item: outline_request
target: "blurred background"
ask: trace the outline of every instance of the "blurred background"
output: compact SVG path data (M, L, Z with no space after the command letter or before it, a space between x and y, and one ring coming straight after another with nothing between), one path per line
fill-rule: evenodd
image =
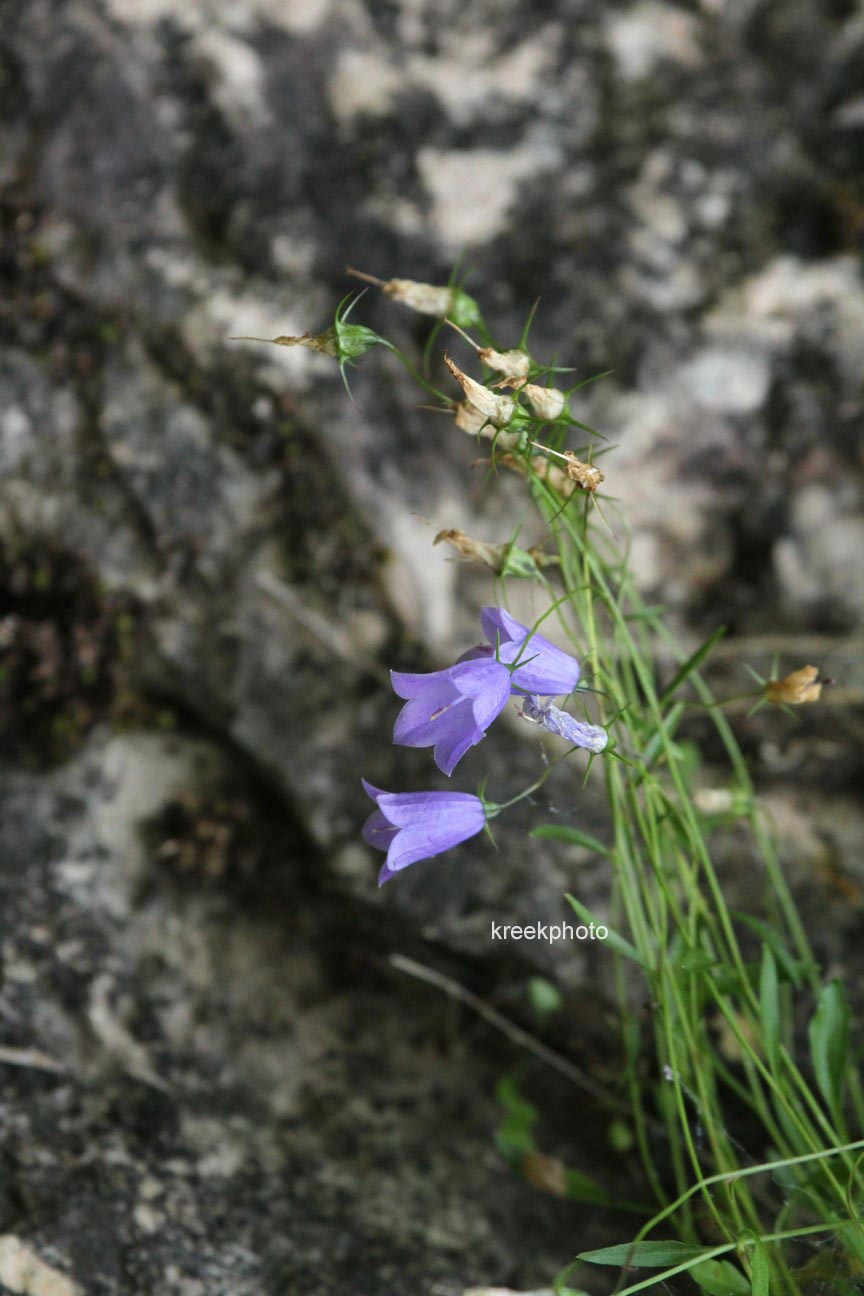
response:
M473 0L7 0L0 8L0 1101L0 1286L20 1292L35 1254L57 1293L456 1295L473 1286L540 1287L578 1250L627 1237L630 1221L556 1196L556 1175L508 1169L496 1149L495 1080L517 1066L542 1110L541 1146L615 1190L634 1170L580 1090L541 1068L467 1009L387 963L395 950L469 988L606 1085L618 1066L602 949L490 942L490 922L562 921L565 889L606 913L606 866L584 850L528 840L524 831L549 813L602 835L603 806L592 786L575 795L572 772L500 831L498 853L481 838L377 891L377 858L360 843L361 774L386 788L441 786L426 753L393 751L387 668L436 669L477 640L476 609L492 595L488 576L431 545L440 527L494 542L509 540L525 509L519 481L490 480L475 443L431 412L394 359L372 351L351 374L352 400L326 356L228 340L323 330L352 283L344 268L446 284L457 261L500 346L515 345L534 300L533 354L605 378L573 397L572 412L604 434L610 516L630 526L638 580L689 646L726 624L713 669L717 689L738 695L778 652L783 672L812 661L838 682L802 719L731 710L826 968L860 974L864 868L861 629L864 618L864 282L864 10L851 0L704 0L700 3ZM511 792L541 767L537 735L509 715L459 769L461 788L489 773ZM371 289L354 315L419 357L429 324ZM760 902L748 847L730 832L721 844L723 876L742 907ZM556 984L565 1006L544 1025L531 1013L531 978ZM544 600L519 588L513 607L535 616ZM717 783L710 744L701 751L703 785Z

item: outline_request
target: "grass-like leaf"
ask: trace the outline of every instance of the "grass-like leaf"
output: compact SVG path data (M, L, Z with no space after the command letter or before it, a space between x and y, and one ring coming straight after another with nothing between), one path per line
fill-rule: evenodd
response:
M533 838L557 841L581 846L595 853L606 856L610 854L609 848L598 839L574 827L563 825L548 824L540 826L529 833Z
M842 1097L848 1060L849 1038L849 1012L841 983L835 980L828 983L821 991L815 1012L810 1022L808 1030L811 1058L818 1087L824 1098L835 1121L842 1127Z
M658 703L661 708L666 705L681 685L696 671L718 642L726 633L726 627L719 627L681 666L658 699Z
M670 1240L666 1241L644 1241L627 1244L620 1244L580 1253L577 1259L593 1264L632 1268L660 1268L698 1259L702 1255L710 1252L713 1248Z
M645 968L646 964L639 952L632 944L605 924L600 924L595 915L571 895L567 893L565 898L584 923L605 926L608 933L604 943L621 955Z

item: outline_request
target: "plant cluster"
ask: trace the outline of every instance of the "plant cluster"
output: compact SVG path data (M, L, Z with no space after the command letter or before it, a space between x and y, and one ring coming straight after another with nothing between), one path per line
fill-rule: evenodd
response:
M538 828L537 834L576 842L607 858L613 885L606 950L617 995L624 1060L619 1089L608 1096L620 1132L638 1148L652 1204L634 1237L613 1248L583 1253L559 1275L555 1290L565 1294L580 1265L610 1265L621 1270L616 1296L663 1288L676 1277L710 1296L761 1296L857 1290L864 1270L864 1229L861 1222L864 1097L843 985L823 978L777 857L770 828L731 725L700 670L722 631L691 653L682 649L664 622L662 609L646 604L632 576L627 543L617 538L601 507L598 436L572 416L560 369L539 363L528 350L528 326L515 347L501 347L492 337L476 302L457 285L437 286L363 276L393 300L435 319L432 341L451 323L477 353L477 378L443 356L457 394L440 391L414 363L374 331L347 321L355 299L341 303L333 325L319 335L273 339L278 345L306 345L336 359L343 372L373 345L387 346L460 430L487 444L494 465L517 472L554 545L554 553L517 547L517 533L494 546L450 529L436 537L491 570L499 597L480 616L485 641L447 669L425 674L393 673L393 688L404 703L393 730L395 743L433 748L436 765L449 777L464 753L480 741L511 695L519 696L524 716L567 741L565 756L582 747L604 782L611 828L604 842L561 824ZM387 851L380 882L479 833L499 811L534 790L537 784L500 805L464 790L390 793L365 785L376 807L362 830L366 841ZM755 916L729 910L710 844L717 823L735 820L763 863L765 911ZM692 746L681 739L682 722L695 707L710 719L728 761L724 785L707 799L694 788ZM782 678L758 679L753 702L787 707L818 702L822 685L817 668L807 665ZM549 611L533 626L522 625L506 611L507 581L533 579L549 595ZM539 625L552 614L573 652L564 652L539 633ZM573 1196L601 1200L585 1177L575 1172L561 1180ZM748 1145L731 1132L730 1112L747 1114ZM574 897L567 897L583 922L600 921ZM660 652L678 663L670 678L661 679ZM579 669L590 663L590 709ZM510 1110L518 1127L519 1097L510 1092ZM717 1048L718 1023L731 1047Z

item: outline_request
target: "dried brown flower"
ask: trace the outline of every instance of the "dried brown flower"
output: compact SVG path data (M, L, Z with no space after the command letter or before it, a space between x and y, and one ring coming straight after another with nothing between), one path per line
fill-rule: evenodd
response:
M514 413L516 402L510 397L497 395L467 375L445 354L444 359L449 371L461 386L470 405L479 410L494 427L502 427L509 423Z
M767 701L779 705L802 705L819 701L824 683L819 678L819 670L810 664L789 674L782 679L768 681L764 687L764 696Z

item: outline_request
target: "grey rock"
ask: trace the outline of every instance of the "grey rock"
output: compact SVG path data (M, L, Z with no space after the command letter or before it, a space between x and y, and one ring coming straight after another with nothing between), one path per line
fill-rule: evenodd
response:
M453 1078L424 1033L408 1047L386 992L329 1000L311 931L295 961L283 964L286 911L238 921L226 896L171 889L135 823L135 795L173 804L169 782L197 783L158 725L207 730L210 755L266 787L289 834L279 878L316 877L313 928L328 904L362 919L365 947L429 940L437 957L519 982L541 970L581 996L602 977L593 951L489 946L488 922L560 917L566 887L606 913L606 869L579 849L526 848L524 830L553 809L596 834L607 830L598 790L564 777L501 831L499 855L479 840L377 892L375 858L357 840L367 806L358 776L395 788L430 784L428 754L395 752L388 741L396 708L386 669L443 666L472 642L489 583L430 547L439 526L502 542L525 506L515 479L487 491L474 444L431 413L390 358L371 352L351 375L353 405L325 356L228 339L323 329L346 288L342 266L445 283L459 246L471 246L469 284L507 346L541 295L530 344L539 358L614 376L573 396L572 413L609 437L605 507L613 528L632 527L634 570L693 646L723 620L749 644L789 630L857 630L863 620L860 439L864 304L860 256L860 18L798 0L707 0L697 9L560 0L539 21L532 6L429 0L382 5L352 0L216 0L180 7L168 0L36 0L0 7L0 178L4 243L0 321L0 553L16 628L2 614L4 636L40 646L39 668L77 635L64 669L86 662L88 626L56 595L53 609L11 588L16 573L60 572L97 607L102 635L125 618L122 671L61 711L68 768L34 773L49 753L34 737L1 779L16 869L7 979L43 1050L68 1059L83 1081L36 1080L17 1093L9 1144L31 1224L5 1196L0 1228L99 1293L356 1289L364 1296L436 1283L441 1294L475 1281L539 1284L572 1247L547 1236L529 1273L496 1238L487 1108L455 1128L453 1146L428 1148L429 1115ZM796 739L764 718L740 723L761 779L853 785L861 770L850 739L807 729ZM509 793L539 769L536 736L509 716L464 764L465 787L490 777ZM369 292L357 312L416 357L424 337L414 317ZM371 1100L347 1094L345 1036L370 1064ZM422 1126L387 1134L408 1077L421 1096ZM143 709L142 739L108 738L102 725L122 719L125 689ZM508 1180L506 1222L556 1211ZM287 1051L295 1030L320 1087L305 1097ZM393 1182L362 1198L353 1180L380 1155ZM746 898L753 867L731 844L732 876ZM75 1173L56 1180L55 1136ZM305 1016L292 977L322 1009ZM854 853L853 809L837 852ZM114 782L132 798L112 811ZM306 1236L292 1251L288 1224Z

